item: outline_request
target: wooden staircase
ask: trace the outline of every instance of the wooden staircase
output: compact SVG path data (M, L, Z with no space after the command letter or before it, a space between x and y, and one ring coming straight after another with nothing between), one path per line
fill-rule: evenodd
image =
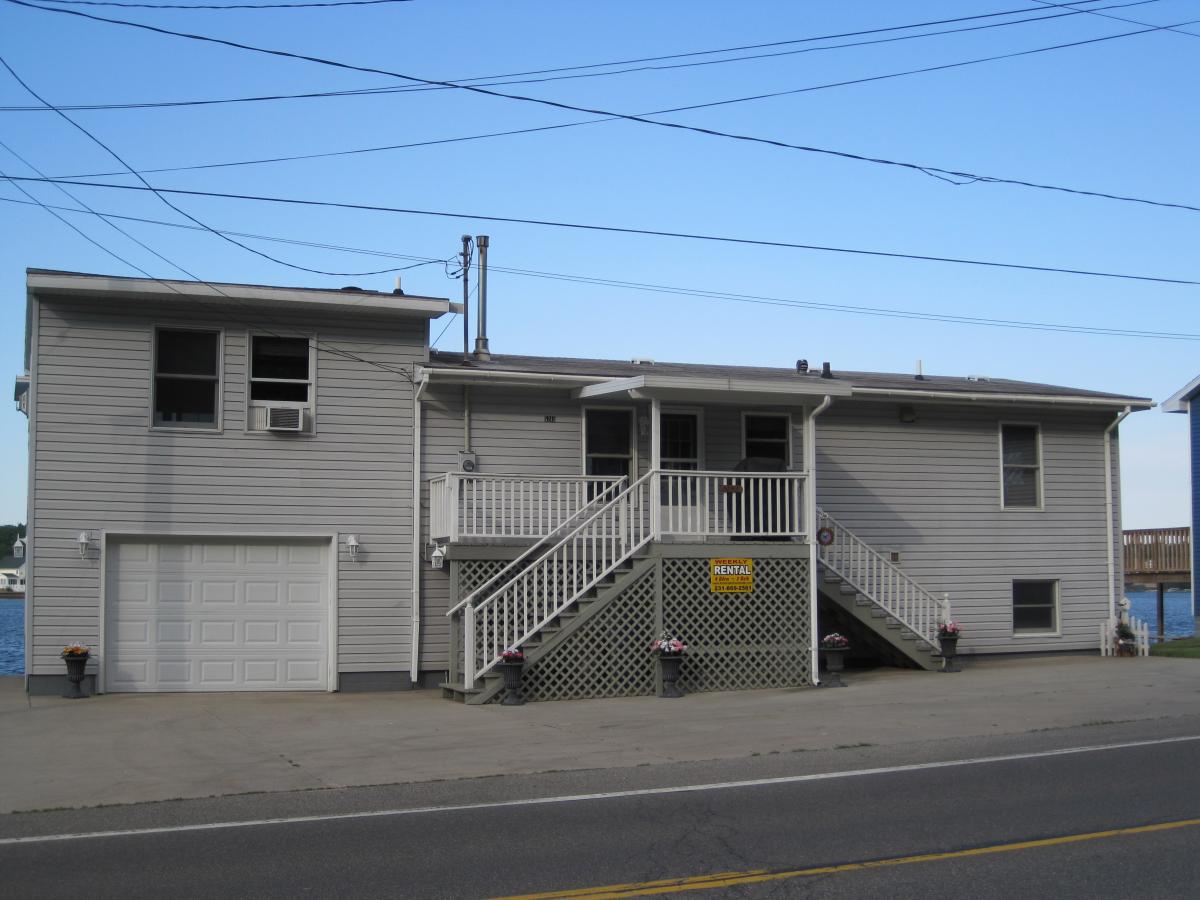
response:
M571 606L564 609L522 644L527 668L531 667L554 650L628 588L654 567L654 559L640 554L624 561L588 590ZM482 677L480 686L470 688L460 683L445 682L439 685L444 698L472 705L481 705L492 701L503 691L503 673L493 668Z
M941 668L940 648L937 644L901 622L869 597L825 566L821 564L819 587L822 597L837 609L841 620L854 622L860 632L864 631L871 636L867 642L886 661L894 665L913 666L931 671Z

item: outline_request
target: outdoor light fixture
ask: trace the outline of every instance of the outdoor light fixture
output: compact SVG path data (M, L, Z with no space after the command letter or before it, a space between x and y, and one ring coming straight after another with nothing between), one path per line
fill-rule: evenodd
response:
M345 543L351 560L356 560L357 558L360 547L359 541L357 535L353 534L347 535Z
M441 570L444 566L444 562L446 554L446 548L443 546L438 546L431 552L430 560L432 568Z
M917 416L915 408L909 405L903 405L899 407L899 419L901 423L911 424L917 422Z
M87 557L91 543L91 539L89 533L85 531L79 533L77 540L81 559Z

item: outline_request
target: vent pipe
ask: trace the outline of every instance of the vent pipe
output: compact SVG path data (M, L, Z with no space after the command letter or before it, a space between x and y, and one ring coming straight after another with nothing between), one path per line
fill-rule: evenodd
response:
M462 311L463 323L463 345L462 362L465 366L468 362L470 348L469 341L469 273L471 258L471 235L461 235L462 247L461 257L462 269L463 293L463 307Z
M491 360L488 344L487 331L487 253L489 245L489 235L478 235L474 241L479 253L478 286L479 294L478 335L475 342L474 358L481 361Z
M826 379L831 379L833 376L830 363L826 361L822 363L822 368L820 377Z

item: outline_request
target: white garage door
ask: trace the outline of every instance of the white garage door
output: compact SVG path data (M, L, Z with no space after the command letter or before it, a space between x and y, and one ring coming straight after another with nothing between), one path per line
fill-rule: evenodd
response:
M108 691L226 691L323 690L327 688L329 573L328 542L254 540L249 542L139 539L110 542L107 561L105 682Z

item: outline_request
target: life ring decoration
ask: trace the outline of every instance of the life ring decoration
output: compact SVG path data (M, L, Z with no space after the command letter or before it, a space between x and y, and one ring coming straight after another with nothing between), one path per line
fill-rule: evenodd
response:
M817 542L822 546L828 546L832 544L834 540L834 532L832 528L828 527L822 527L816 531Z

